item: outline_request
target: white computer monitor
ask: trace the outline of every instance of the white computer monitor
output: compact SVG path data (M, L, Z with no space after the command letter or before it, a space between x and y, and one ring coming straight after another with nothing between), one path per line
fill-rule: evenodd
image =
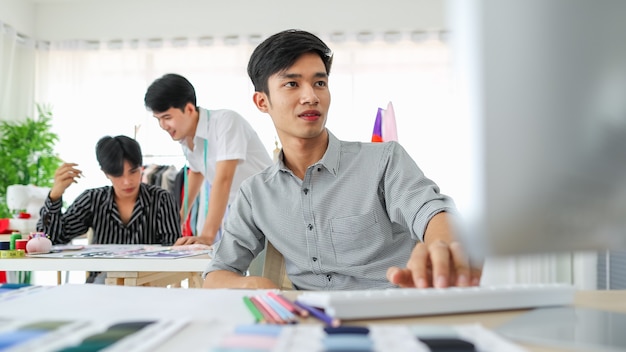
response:
M464 215L463 239L475 255L511 255L544 252L626 248L626 0L451 0L446 3L454 65L457 73L460 110L469 120L470 144L459 148L473 160L467 174L472 200Z

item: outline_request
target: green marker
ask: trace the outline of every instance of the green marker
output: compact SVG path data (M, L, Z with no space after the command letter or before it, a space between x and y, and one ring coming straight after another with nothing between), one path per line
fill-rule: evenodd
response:
M249 297L245 296L243 298L244 302L249 310L253 315L255 319L255 322L259 323L263 323L265 321L264 318L262 314L256 307Z

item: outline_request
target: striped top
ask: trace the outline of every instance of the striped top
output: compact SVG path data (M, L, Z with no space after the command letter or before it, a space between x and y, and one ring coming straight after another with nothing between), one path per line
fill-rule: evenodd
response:
M172 194L166 190L156 186L141 183L139 193L130 221L125 226L122 222L114 198L113 187L108 186L86 190L72 203L64 214L61 212L62 198L54 202L48 197L40 211L40 218L37 224L37 231L46 233L54 244L64 244L76 237L85 234L89 228L93 228L93 244L159 244L168 246L173 244L181 236L180 215Z
M243 182L225 224L225 232L206 271L225 270L244 273L251 261L264 247L266 238L284 256L287 274L296 288L310 290L330 290L384 288L393 286L386 278L386 270L392 266L404 267L414 246L422 239L426 226L433 216L442 211L456 212L452 199L440 193L437 185L427 178L401 145L396 142L376 143L347 142L339 140L329 132L329 143L326 153L320 161L308 168L303 180L294 175L283 163L281 151L279 162Z

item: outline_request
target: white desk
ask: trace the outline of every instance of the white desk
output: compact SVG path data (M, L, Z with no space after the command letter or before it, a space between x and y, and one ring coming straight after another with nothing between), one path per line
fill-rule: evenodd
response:
M201 274L207 266L211 256L205 254L200 255L173 259L169 258L152 258L148 259L138 258L48 258L27 256L23 258L5 259L0 259L0 270L5 271L96 271L107 272L106 284L113 285L138 286L179 286L182 280L188 279L189 287L202 287Z
M152 332L147 335L142 335L143 351L167 352L184 350L190 352L209 350L212 339L222 338L221 326L231 324L248 324L252 322L252 316L243 304L242 297L258 294L263 291L247 290L175 290L159 288L129 287L94 285L61 285L47 290L37 291L31 294L0 301L0 319L28 319L56 321L61 320L102 321L182 320L190 322L189 326L175 330ZM480 324L486 328L493 329L529 311L527 310L490 312L433 316L346 321L344 325L366 326L370 324L418 324L447 326L469 324ZM626 313L626 290L620 291L581 291L576 293L574 307L601 309ZM528 351L537 352L571 351L571 349L518 341L516 342ZM310 318L300 321L304 324L321 324L317 319ZM291 291L283 293L290 298L297 298L298 292ZM39 344L39 351L56 350ZM149 345L154 339L159 339L158 345ZM585 331L572 331L573 334L585 333ZM71 330L75 335L82 332ZM107 304L94 304L107 301ZM175 302L184 302L183 306Z

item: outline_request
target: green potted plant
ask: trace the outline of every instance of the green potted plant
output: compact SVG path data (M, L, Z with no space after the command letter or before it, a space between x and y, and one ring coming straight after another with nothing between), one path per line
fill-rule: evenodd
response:
M51 187L53 183L55 170L61 165L61 160L53 151L59 136L51 131L51 124L52 114L50 105L37 104L38 118L28 118L23 121L0 121L0 168L3 172L0 181L0 218L7 218L13 216L6 203L6 192L8 186L16 184L26 185L30 184L43 187Z

